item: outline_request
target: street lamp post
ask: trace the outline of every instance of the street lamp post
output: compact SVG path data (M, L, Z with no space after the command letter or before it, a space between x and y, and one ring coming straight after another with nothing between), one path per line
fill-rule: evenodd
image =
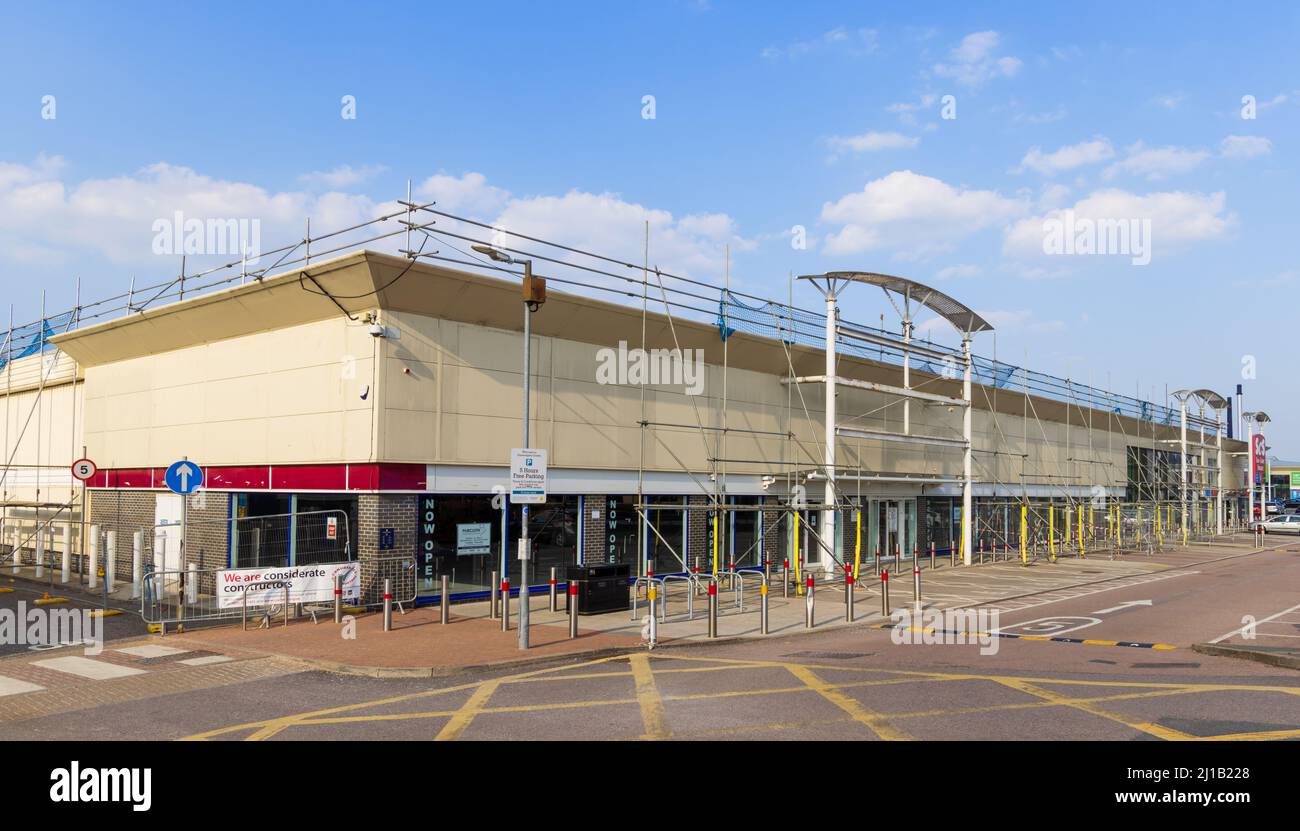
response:
M489 245L472 245L473 249L488 256L496 262L522 265L524 270L523 287L523 366L522 447L529 448L530 436L531 348L531 315L545 300L545 280L533 278L531 259L517 259ZM529 530L529 504L523 502L521 506L521 525L519 541L519 551L520 567L518 649L525 650L530 649L529 632L529 568L531 553Z

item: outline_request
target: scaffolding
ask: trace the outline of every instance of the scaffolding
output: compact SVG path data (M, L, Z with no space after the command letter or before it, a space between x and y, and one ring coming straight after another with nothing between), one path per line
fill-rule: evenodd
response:
M246 257L194 271L182 256L178 275L138 287L133 277L127 292L83 305L79 293L74 309L21 326L10 325L0 362L6 373L5 479L17 468L13 456L24 435L8 436L15 364L58 350L47 340L54 334L281 273L298 273L302 290L324 296L350 318L351 314L310 275L312 261L360 250L375 249L495 276L521 276L517 268L475 255L473 245L487 245L548 269L548 283L641 306L641 346L646 348L650 310L663 315L673 347L681 352L678 319L715 326L722 346L721 389L711 424L692 396L693 423L668 423L648 418L645 386L641 386L636 515L655 534L645 487L646 451L651 444L669 455L703 502L684 505L705 508L713 530L710 569L722 570L720 516L759 510L759 540L781 528L797 553L811 546L818 557L793 559L796 573L814 560L827 572L857 571L860 559L865 485L891 484L961 488L959 551L964 563L976 562L981 542L1055 546L1055 518L1114 511L1112 539L1118 544L1125 528L1164 538L1169 528L1150 524L1171 506L1157 498L1120 499L1104 473L1114 464L1110 437L1117 426L1124 443L1159 445L1158 428L1192 429L1215 436L1222 503L1222 417L1189 412L1184 400L1178 409L1006 363L974 353L971 336L993 328L965 305L917 281L871 272L837 272L801 277L822 293L824 312L795 305L792 274L784 301L733 289L729 248L720 284L652 266L649 221L638 263L438 210L437 203L413 200L409 183L395 210L358 224L313 236L308 218L303 238L261 254L267 265L252 270ZM768 338L781 346L784 366L773 367L787 387L783 430L757 430L729 421L729 340L737 332ZM911 475L863 468L862 445L902 444L960 451L959 472ZM879 287L899 317L897 330L842 320L836 301L841 290L853 283ZM1066 455L1052 469L1029 453L1030 426L1050 445L1035 401L1065 404ZM976 485L987 485L1024 516L1024 532L982 527L973 500ZM912 419L916 407L961 408L961 426L949 435L916 433ZM846 355L901 369L901 386L841 376L837 364ZM924 308L947 320L961 337L958 348L916 338L915 313ZM727 480L737 468L762 477L765 497L759 506L734 504ZM743 435L779 440L780 458L737 459L729 453L728 438ZM835 404L837 387L886 395L886 405L842 418ZM821 386L824 408L822 437L801 437L791 428L797 407L806 423L814 421L803 387ZM1024 396L1019 453L996 402L999 391ZM688 464L663 437L671 431L696 433L707 466ZM1185 473L1176 515L1191 537L1204 529ZM973 447L971 419L977 403L990 414L997 447ZM795 351L824 349L825 369L819 376L795 372ZM901 431L860 426L866 419L901 410ZM997 474L998 458L1020 458L1019 481L1002 481ZM1076 457L1069 433L1075 419L1088 433L1087 454ZM1093 445L1095 416L1106 415L1107 459ZM86 515L74 486L67 500L45 510ZM638 534L638 573L646 573L646 534ZM844 465L835 450L851 442L857 465ZM373 293L377 297L408 274L410 265ZM1185 440L1180 446L1182 465L1196 469ZM854 528L853 558L838 544ZM823 486L818 502L806 497L809 482ZM2 526L14 507L5 486ZM1215 510L1215 531L1223 533L1225 511ZM1082 553L1095 536L1075 533ZM1125 433L1124 418L1138 423L1137 435ZM41 407L44 379L38 382L35 408ZM683 573L694 567L674 550ZM1047 507L1040 505L1042 489L1050 491ZM70 449L78 445L75 416Z

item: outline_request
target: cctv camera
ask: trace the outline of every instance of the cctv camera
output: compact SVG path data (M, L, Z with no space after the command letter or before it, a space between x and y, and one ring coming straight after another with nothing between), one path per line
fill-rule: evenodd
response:
M380 338L385 336L385 327L378 323L372 323L368 328L368 333L375 338Z

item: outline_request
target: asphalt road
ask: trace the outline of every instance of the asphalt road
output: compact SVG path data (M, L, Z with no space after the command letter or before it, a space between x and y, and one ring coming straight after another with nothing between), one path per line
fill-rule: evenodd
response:
M837 739L882 740L932 739L1145 740L1300 738L1300 673L1245 661L1202 655L1189 647L1240 629L1247 615L1260 621L1297 605L1300 553L1281 549L1214 561L1191 555L1165 555L1179 569L1119 588L1042 594L1002 603L997 626L1012 637L984 638L982 644L898 643L923 628L856 628L720 645L670 648L594 660L560 661L523 670L474 672L439 680L381 680L275 666L253 656L224 664L230 677L211 675L181 684L203 669L178 668L170 677L176 690L33 717L7 717L0 697L0 738L74 739L104 737L230 740L339 739ZM1283 643L1290 632L1300 633L1300 614L1289 613L1260 628L1261 635Z
M0 574L0 610L8 610L13 614L35 608L34 601L43 597L48 591L52 597L66 597L66 602L44 607L48 609L66 609L89 610L102 608L103 604L77 589L63 590L56 583L52 590L50 586ZM109 608L122 613L107 616L96 620L94 625L98 627L102 623L104 641L111 641L147 634L147 630L137 610L126 610L116 604L111 604ZM20 639L0 638L0 656L22 653L51 647L51 643L37 644L14 642Z

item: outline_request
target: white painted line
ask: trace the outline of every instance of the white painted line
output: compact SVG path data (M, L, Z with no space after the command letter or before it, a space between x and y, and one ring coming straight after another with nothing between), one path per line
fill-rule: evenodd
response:
M1280 637L1287 638L1300 638L1300 635L1279 633L1265 633L1261 634L1257 632L1255 639Z
M1254 621L1230 632L1220 636L1210 641L1211 644L1218 643L1226 639L1242 633L1253 627L1257 627L1259 624L1268 622L1300 609L1300 604L1290 608L1269 617Z
M78 656L67 656L56 658L46 659L33 662L33 665L94 680L103 680L139 674L143 674L145 670L117 665L106 662Z
M45 689L42 686L25 681L4 676L0 676L0 696L5 696L38 691Z
M144 645L133 647L121 648L114 651L142 658L154 658L182 654L191 651L172 647L157 645Z
M183 664L190 666L199 666L227 662L233 660L229 656L219 655L212 655L180 660L177 662Z

